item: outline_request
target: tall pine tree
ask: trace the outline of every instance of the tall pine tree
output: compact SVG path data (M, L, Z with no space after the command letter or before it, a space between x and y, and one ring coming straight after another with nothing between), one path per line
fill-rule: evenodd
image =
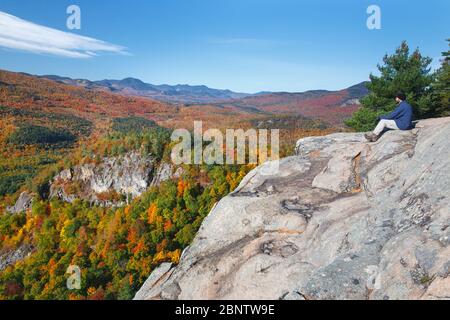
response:
M433 92L430 103L433 107L430 111L430 116L450 116L450 51L449 49L441 54L443 54L443 59L441 68L437 72L436 81L432 87ZM447 39L449 46L450 48L450 39Z
M404 92L407 96L407 100L414 107L416 117L421 118L429 112L428 100L423 98L429 96L430 92L430 86L433 82L434 77L431 71L430 65L432 61L432 58L422 56L418 49L411 53L408 44L404 41L393 55L386 55L383 59L383 64L378 65L380 76L370 75L370 83L366 84L370 94L361 100L362 108L353 114L351 118L345 122L347 125L359 131L371 131L376 124L379 115L390 112L396 107L395 94L400 91Z

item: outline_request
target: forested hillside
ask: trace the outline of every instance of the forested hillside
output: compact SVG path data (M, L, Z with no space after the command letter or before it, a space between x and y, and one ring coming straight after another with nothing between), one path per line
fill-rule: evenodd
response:
M237 186L254 165L185 165L174 169L170 164L171 141L170 136L172 128L192 128L194 120L204 120L204 128L280 128L281 157L292 153L295 140L302 136L321 135L336 130L325 122L292 115L274 115L229 107L207 106L174 106L142 98L126 97L104 92L92 91L26 75L0 71L0 149L2 154L0 164L0 299L131 299L154 268L166 261L177 263L183 250L191 241L204 218L215 204ZM75 171L85 172L86 167L96 173L108 160L117 168L129 154L139 154L143 161L148 161L152 181L144 192L135 198L111 189L86 196L86 192L93 192L85 182L75 179ZM68 290L66 269L71 265L80 266L82 282L80 290ZM32 197L31 206L16 206L17 212L10 210L22 194ZM72 179L56 183L55 178L63 172L67 172ZM61 192L71 197L59 197Z
M46 130L29 129L26 141L16 142L23 129L11 130L11 134L3 142L6 147L16 145L19 161L27 157L36 160L28 165L32 168L22 180L27 181L23 189L35 193L32 207L24 212L9 214L4 206L15 197L15 190L20 184L19 175L12 183L7 179L1 181L12 189L5 188L0 217L1 252L7 252L23 246L29 249L30 256L3 270L0 276L0 299L130 299L154 267L164 261L177 262L183 249L189 244L203 219L218 200L234 189L251 167L247 166L187 166L182 169L183 174L175 179L171 179L149 189L138 198L127 205L108 207L95 205L80 199L68 203L56 198L48 198L40 191L58 171L78 163L90 163L106 157L115 157L133 150L150 155L159 163L167 161L170 133L153 122L138 118L114 120L110 133L88 145L82 145L69 149L68 145L55 146L47 140L54 136ZM82 290L69 291L65 283L67 279L66 271L69 265L78 265L82 271ZM45 167L41 157L54 155ZM16 160L10 159L11 167ZM21 170L15 165L15 171Z

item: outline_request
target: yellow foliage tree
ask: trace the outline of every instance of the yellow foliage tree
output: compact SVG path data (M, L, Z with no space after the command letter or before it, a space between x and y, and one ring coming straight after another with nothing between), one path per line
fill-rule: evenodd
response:
M149 207L148 212L148 218L147 220L148 224L154 224L156 222L157 214L157 205L154 203Z

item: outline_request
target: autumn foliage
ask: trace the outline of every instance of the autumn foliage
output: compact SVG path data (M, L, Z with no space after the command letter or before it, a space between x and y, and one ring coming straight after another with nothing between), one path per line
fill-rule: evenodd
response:
M190 129L194 120L204 120L204 128L280 128L281 156L291 155L297 138L331 132L333 128L324 123L290 115L283 117L257 113L233 106L174 106L143 98L127 97L106 92L92 91L22 74L0 71L0 232L0 254L25 246L33 249L28 257L0 271L0 299L58 299L81 300L130 299L156 267L163 262L178 263L183 250L190 244L202 222L213 206L236 187L254 165L186 165L182 167L182 175L149 189L138 198L118 207L101 207L79 200L70 203L48 198L50 181L60 170L84 163L96 163L105 157L114 157L130 151L151 154L157 163L170 160L170 129L178 127ZM14 203L20 192L25 190L32 192L35 197L31 210L13 215L6 213L6 207ZM67 269L71 264L81 268L81 290L69 290L66 285ZM123 196L113 191L106 191L96 195L101 200L116 202L124 201ZM76 193L82 186L74 184L63 186L71 193Z

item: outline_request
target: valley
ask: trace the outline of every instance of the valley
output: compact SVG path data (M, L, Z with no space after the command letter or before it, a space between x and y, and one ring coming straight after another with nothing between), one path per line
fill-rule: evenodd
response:
M280 129L280 156L292 155L295 142L299 137L321 135L342 130L342 124L330 123L323 119L306 117L300 112L269 109L264 98L233 96L220 103L202 103L198 98L195 104L180 104L132 95L128 92L88 86L0 70L0 147L3 155L0 161L0 258L2 262L0 273L0 299L131 299L154 268L165 262L178 263L182 252L194 237L203 220L218 201L232 191L255 165L172 165L170 157L171 143L170 134L173 129L182 128L192 130L194 121L203 120L203 128ZM82 290L74 292L65 287L66 271L70 265L78 265L82 271Z
M450 298L450 141L450 76L449 1L405 4L393 0L374 5L327 1L82 1L69 5L59 0L32 1L2 0L0 6L0 305L10 304L15 315L18 301L113 300L161 300L153 305L141 304L151 316L165 312L165 317L238 315L263 314L277 319L292 313L281 300L437 300ZM197 300L270 300L274 303L204 303L195 305ZM127 315L137 307L117 309ZM393 18L404 12L407 18Z

